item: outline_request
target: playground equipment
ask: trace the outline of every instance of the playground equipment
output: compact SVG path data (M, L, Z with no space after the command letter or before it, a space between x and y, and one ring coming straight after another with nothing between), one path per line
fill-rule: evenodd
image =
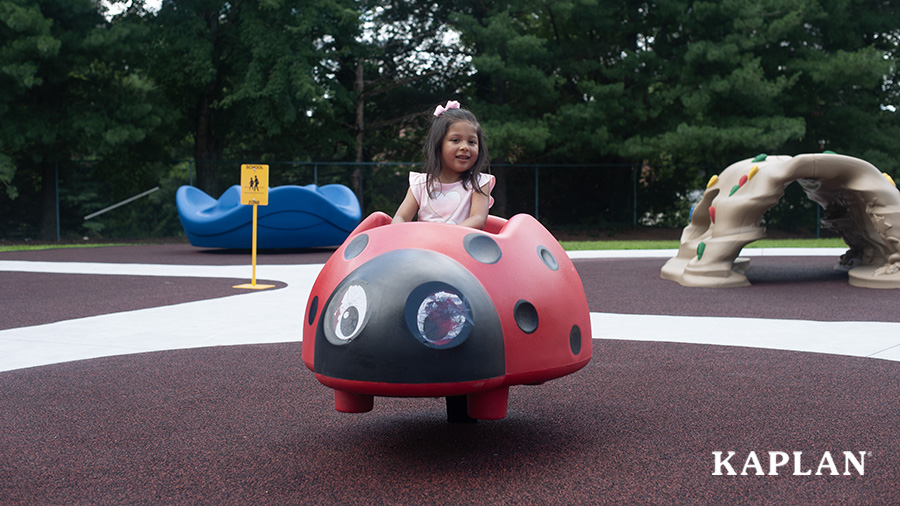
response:
M685 286L708 287L733 287L750 285L745 273L749 267L749 259L739 259L738 255L746 244L765 237L765 228L761 226L762 214L780 201L787 185L797 180L811 200L824 207L823 227L839 234L850 248L841 256L837 268L848 270L849 284L856 286L874 288L900 288L900 192L892 178L864 160L827 152L822 154L804 154L793 157L762 155L735 163L710 179L703 197L693 210L690 223L683 231L678 254L663 266L660 277L676 281Z
M498 419L506 417L508 389L512 385L540 383L575 372L591 361L591 321L582 283L570 259L554 237L530 215L517 215L507 220L490 215L484 231L444 223L413 222L391 225L391 217L377 211L363 221L326 263L311 291L304 318L302 360L322 384L333 389L338 412L364 412L372 410L375 396L448 397L448 418L467 415L476 419ZM461 408L451 401L466 396Z
M361 207L355 195L347 186L332 184L319 187L315 185L297 186L289 185L270 188L268 194L268 205L258 207L258 248L263 249L288 248L305 248L340 245L353 229L361 222ZM192 245L197 247L249 249L251 245L252 223L252 206L240 204L241 185L233 185L217 200L193 186L181 186L176 193L176 202L180 219L186 235Z

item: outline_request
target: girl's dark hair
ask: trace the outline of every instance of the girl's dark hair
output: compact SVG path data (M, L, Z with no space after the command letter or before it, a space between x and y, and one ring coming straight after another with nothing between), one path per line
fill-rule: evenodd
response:
M478 176L483 172L487 172L490 165L488 151L482 128L474 114L464 108L444 110L438 117L433 117L423 148L425 162L426 188L430 195L434 190L435 180L439 181L439 177L441 170L441 151L444 138L450 126L460 121L467 121L475 127L477 133L478 149L478 156L472 168L462 174L461 179L464 188L468 189L471 185L478 193L483 193L478 183Z

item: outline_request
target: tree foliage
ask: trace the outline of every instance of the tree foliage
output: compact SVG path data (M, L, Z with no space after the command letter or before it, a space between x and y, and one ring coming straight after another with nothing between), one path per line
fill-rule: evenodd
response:
M517 209L538 177L544 201L562 211L551 219L573 223L634 204L621 190L637 179L642 212L669 220L708 176L735 161L762 152L792 154L828 149L866 159L887 172L900 175L897 114L900 6L896 0L659 0L652 2L617 0L486 0L451 2L343 0L164 0L158 12L147 11L142 1L124 2L129 8L112 18L98 0L0 0L0 190L0 206L7 228L24 221L49 233L54 220L35 221L31 216L50 216L58 164L82 159L81 170L64 174L63 206L82 210L96 209L99 192L124 197L173 178L172 160L190 159L199 186L214 195L233 179L237 161L412 161L418 161L428 112L438 103L457 98L482 120L496 167L498 210ZM362 198L382 206L391 200L382 180L397 180L397 169L379 168L369 172L379 183L363 184L359 170L352 176ZM43 213L18 212L17 199L43 201ZM531 177L532 164L556 165ZM612 215L585 224L601 227Z
M15 198L21 190L38 197L43 205L41 228L44 238L52 238L55 227L55 162L79 157L110 156L125 147L141 143L163 120L149 99L153 85L137 64L138 49L146 33L141 25L127 22L109 23L91 0L2 0L0 4L0 82L4 91L0 96L0 178L10 199Z
M334 153L320 139L333 131L332 76L322 64L323 56L341 51L336 44L354 37L358 29L356 13L350 0L275 0L263 1L187 0L165 0L154 20L157 36L152 53L154 77L181 112L181 131L191 140L200 188L215 195L219 188L218 163L223 157L261 159L331 157Z
M652 2L577 0L560 2L500 1L474 3L472 9L459 15L457 25L472 52L476 72L469 88L471 104L485 116L493 153L510 162L610 163L627 162L640 166L641 199L649 202L647 212L655 215L670 210L715 171L733 162L763 152L792 154L830 149L870 159L886 170L896 170L897 145L889 141L897 132L897 114L883 106L896 103L894 54L896 50L898 13L896 2L793 0L735 0L713 1L663 0ZM596 183L603 178L624 178L620 170L578 182L559 173L554 179L567 178L563 186L601 196L608 185Z

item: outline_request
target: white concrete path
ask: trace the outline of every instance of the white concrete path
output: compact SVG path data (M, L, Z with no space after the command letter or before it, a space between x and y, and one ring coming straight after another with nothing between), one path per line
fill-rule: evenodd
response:
M4 371L98 357L189 348L264 343L299 342L306 303L313 283L321 269L320 265L257 265L257 279L278 280L288 284L284 289L249 292L235 289L235 296L83 318L42 325L0 331L0 371ZM595 339L617 339L739 346L858 356L900 361L900 323L868 322L824 322L793 320L693 317L591 313L592 334ZM235 278L249 281L250 266L214 266L0 261L0 271L112 275ZM673 257L675 250L636 250L632 251L582 251L569 253L572 258ZM824 255L839 257L845 249L745 249L743 256L786 255L807 256ZM719 332L723 325L728 327L728 333Z

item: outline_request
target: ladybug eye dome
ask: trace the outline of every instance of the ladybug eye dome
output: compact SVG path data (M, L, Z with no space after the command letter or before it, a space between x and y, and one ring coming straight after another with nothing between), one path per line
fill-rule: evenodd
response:
M361 284L351 284L345 288L335 302L331 304L331 323L330 327L337 342L334 344L342 344L348 342L357 337L365 326L367 319L369 303L366 291Z
M410 295L406 305L407 321L409 330L418 341L431 348L444 349L456 347L464 342L474 326L471 307L459 290L443 283L427 283L414 290Z
M467 304L457 294L444 291L438 291L426 297L421 303L417 312L417 329L421 337L431 344L438 346L446 345L461 334L471 317Z

